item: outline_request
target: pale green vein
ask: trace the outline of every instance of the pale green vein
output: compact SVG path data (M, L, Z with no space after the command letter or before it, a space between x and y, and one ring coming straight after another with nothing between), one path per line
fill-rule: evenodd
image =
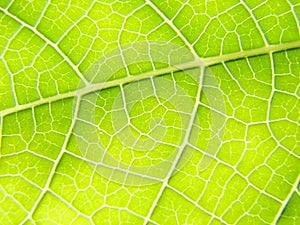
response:
M274 52L292 49L300 47L300 40L294 42L276 45L267 46L262 48L240 52L228 54L220 56L205 58L197 58L193 61L182 64L161 69L140 74L141 75L130 76L123 78L101 83L95 84L90 84L78 90L42 99L37 101L22 105L12 108L4 110L0 112L0 117L11 113L40 105L46 103L70 97L78 96L82 96L86 94L105 89L117 86L124 84L141 80L161 75L184 70L191 69L203 66L210 66L224 62L239 59L266 54Z
M292 49L300 47L300 40L292 42L279 44L275 45L271 45L256 49L232 53L214 57L210 57L202 59L207 66L208 66L220 63L220 62L224 62L248 57L261 55L270 53L275 52Z
M25 27L32 31L35 34L45 42L45 43L54 48L57 53L63 57L63 58L77 74L84 83L86 85L88 85L89 82L88 82L79 70L78 68L65 54L56 44L52 42L35 28L27 24L11 13L6 10L3 10L1 7L0 10L2 12L16 21L21 24L22 27Z
M283 212L293 195L297 189L298 185L300 181L300 175L299 173L298 177L294 183L289 193L283 202L274 219L272 223L273 224L277 224L282 215Z
M71 125L70 124L69 132L66 134L65 141L59 154L56 159L54 164L48 177L50 177L49 178L46 183L39 196L35 202L33 206L27 216L23 221L24 222L28 219L32 218L32 217L38 206L47 192L48 191L50 190L50 185L55 174L55 172L65 152L65 150L72 132L73 132L73 127L74 127L79 109L80 104L79 103L79 99L76 99L75 107Z

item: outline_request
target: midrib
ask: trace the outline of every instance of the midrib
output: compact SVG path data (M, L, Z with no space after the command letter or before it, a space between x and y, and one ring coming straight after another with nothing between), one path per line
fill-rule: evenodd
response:
M18 111L55 101L71 97L80 96L86 95L86 94L105 89L136 81L169 73L179 71L196 68L205 65L210 66L229 61L248 57L261 55L286 50L292 49L300 47L300 40L292 42L275 45L271 45L260 48L241 52L237 52L213 57L203 58L197 58L193 61L178 65L170 67L148 72L133 76L118 79L101 83L88 85L78 90L46 98L30 103L22 105L17 106L13 108L7 109L0 112L0 116L2 116Z
M292 49L300 47L300 40L297 41L275 45L271 45L256 49L249 50L245 51L232 53L214 57L203 58L204 63L209 66L223 62L239 59L248 57L261 55L270 53L275 52Z

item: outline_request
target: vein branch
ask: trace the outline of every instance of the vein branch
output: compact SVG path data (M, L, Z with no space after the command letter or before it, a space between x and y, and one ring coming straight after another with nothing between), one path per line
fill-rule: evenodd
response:
M282 204L275 217L272 223L273 225L278 224L279 221L284 211L293 195L293 194L297 192L297 188L299 183L300 183L300 174L299 174L291 189L289 193L282 203Z
M84 83L86 85L90 84L79 70L78 68L69 58L57 45L56 43L52 42L43 34L39 32L36 28L29 25L11 13L7 10L1 9L0 7L0 11L2 12L16 21L21 24L21 26L28 28L30 30L40 38L47 44L54 48L58 54L62 56L63 58L71 67L78 75Z
M178 65L168 67L148 72L143 73L139 75L131 76L110 81L94 84L88 84L84 87L75 91L69 92L46 98L40 100L4 110L0 112L0 116L2 116L29 108L37 106L46 103L70 97L80 96L104 89L119 86L124 84L141 80L174 72L181 71L189 69L197 68L201 66L210 66L229 61L239 59L260 55L267 54L271 52L275 52L298 48L300 47L300 40L294 42L276 45L273 45L257 49L246 51L228 54L220 56L206 58L202 58L198 57L195 60Z

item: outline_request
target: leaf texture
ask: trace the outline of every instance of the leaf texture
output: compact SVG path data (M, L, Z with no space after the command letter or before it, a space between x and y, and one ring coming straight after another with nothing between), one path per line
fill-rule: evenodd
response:
M237 1L205 0L144 1L40 0L1 0L0 6L0 224L167 224L300 224L300 41L300 0ZM100 148L104 149L102 165L95 164L100 156L93 153ZM93 70L95 62L103 66L101 72ZM152 42L158 48L156 53L149 53ZM136 43L147 43L130 49L125 47ZM118 173L112 168L128 171ZM152 59L157 52L159 60Z

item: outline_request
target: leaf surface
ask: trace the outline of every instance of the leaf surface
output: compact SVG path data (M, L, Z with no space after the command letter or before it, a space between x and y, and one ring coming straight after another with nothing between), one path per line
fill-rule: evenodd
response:
M250 224L300 224L300 218L300 125L300 0L238 1L155 0L151 1L94 1L90 0L76 1L5 0L0 2L0 163L0 223L5 224ZM162 43L160 61L148 58L147 47L125 48L133 43ZM95 167L94 149L104 148L103 165ZM96 61L103 65L103 73L97 73L92 69ZM131 173L113 173L109 167L122 169ZM143 184L144 176L155 181ZM171 53L178 48L177 55ZM141 168L151 168L144 172ZM126 49L120 53L117 49Z

